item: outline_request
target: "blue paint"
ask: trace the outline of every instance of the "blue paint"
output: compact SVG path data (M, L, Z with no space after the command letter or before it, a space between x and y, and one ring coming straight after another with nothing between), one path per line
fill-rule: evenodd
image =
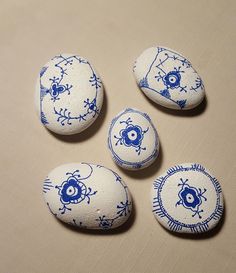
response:
M56 217L57 217L57 214L52 211L50 206L48 202L46 203L51 213Z
M164 77L160 76L161 72L158 77L157 75L156 77L159 82L160 77L161 78L166 86L167 87L173 89L178 88L180 87L180 83L181 77L180 73L184 73L184 71L177 70L175 67L175 71L171 71L167 73ZM187 92L187 91L183 89L184 91Z
M127 147L134 147L139 156L142 150L146 150L146 147L141 147L143 138L145 133L150 129L148 128L144 130L138 125L136 125L132 124L132 120L130 117L125 121L120 121L120 124L125 124L125 128L121 130L120 129L119 136L114 135L114 138L118 140L117 141L115 145L121 144L119 145L124 145Z
M86 229L87 227L88 226L84 225L82 221L79 221L75 219L72 219L72 222L69 222L70 225L77 227Z
M47 178L44 180L43 187L43 192L46 193L46 192L51 190L51 189L55 187L52 185L52 183L49 178Z
M152 92L157 93L166 99L177 105L180 109L184 109L187 103L187 99L178 100L172 97L172 91L174 90L180 93L194 92L198 92L204 89L203 83L200 77L196 75L195 85L187 86L182 80L182 75L189 71L192 73L197 73L194 69L189 61L178 53L171 50L165 48L157 47L156 49L157 51L152 61L144 78L140 80L138 84L141 89L143 88ZM161 83L165 87L162 89L156 88L150 85L148 80L150 76L150 72L152 72L155 71L155 79L157 83ZM171 60L177 65L170 70L168 63ZM136 68L136 64L134 65L134 72Z
M62 204L62 208L58 208L61 212L61 214L64 214L67 210L70 211L73 209L67 206L73 204L78 204L84 201L85 200L87 200L87 204L91 203L90 202L90 198L97 193L97 191L93 191L91 188L86 186L84 182L81 181L88 179L92 174L93 173L93 169L91 165L84 163L82 163L88 165L90 169L90 172L88 176L84 177L81 176L79 170L76 170L72 173L69 172L65 174L68 176L67 180L63 182L60 186L56 186L54 187L58 189L58 193L60 196L60 201Z
M203 201L207 201L206 197L204 197L204 193L208 190L204 189L202 191L202 189L190 186L187 184L188 180L189 179L185 179L185 181L182 177L179 184L177 185L181 187L181 188L178 194L179 198L179 199L176 204L176 206L181 205L187 209L189 209L193 212L192 217L194 217L197 215L201 220L202 216L199 214L203 212L203 211L204 210L200 209L202 202Z
M64 85L60 85L59 83L55 82L54 82L51 87L49 91L50 94L52 98L50 98L54 101L59 100L59 95L65 92L66 91L68 91L68 95L70 94L70 90L72 86L72 85L69 86L68 84Z
M159 218L163 218L163 221L166 222L170 230L180 232L184 229L196 233L208 231L210 222L219 220L221 218L223 211L223 203L221 193L222 191L219 183L217 179L207 172L205 168L198 164L194 164L187 166L177 165L167 170L166 174L160 177L155 181L153 185L155 194L153 200L153 213L159 216ZM176 209L181 206L191 213L193 218L198 218L199 222L195 224L187 224L179 221L175 219L168 213L163 205L162 197L162 193L163 187L168 182L170 177L176 174L181 174L182 178L181 177L178 185L179 189L178 196L176 196L176 203L175 207ZM209 179L213 186L216 194L217 198L216 206L213 212L203 221L201 220L202 218L201 214L204 212L202 208L202 204L207 202L207 198L205 196L207 189L203 188L203 189L189 185L189 181L188 174L189 171L193 172L192 171L201 173Z
M43 86L41 82L41 79L46 71L48 67L43 67L40 72L40 80L39 78L40 85L40 117L42 124L47 125L45 124L49 124L48 123L47 119L43 111L42 110L42 104L44 96L48 93L48 89Z

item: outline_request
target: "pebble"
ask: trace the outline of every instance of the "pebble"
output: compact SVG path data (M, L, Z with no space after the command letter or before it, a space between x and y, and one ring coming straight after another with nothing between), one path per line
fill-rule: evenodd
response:
M157 157L159 152L159 140L157 132L150 118L147 114L140 111L136 109L128 108L118 114L112 121L109 129L108 138L108 146L111 153L112 157L117 164L123 168L130 170L136 170L145 168L152 164Z
M182 55L174 50L163 47L152 47L145 50L137 59L133 69L136 80L139 87L144 93L149 98L156 103L168 108L182 110L192 109L200 104L204 98L205 94L204 86L201 78L188 60Z
M101 110L103 99L103 85L97 73L88 60L80 56L72 54L61 54L53 58L41 69L40 74L37 80L35 100L37 111L43 125L48 129L58 134L67 135L77 134L83 131L91 125L95 121Z
M52 214L60 220L64 222L80 228L95 229L113 229L123 224L130 216L132 208L132 203L130 194L128 188L119 175L106 167L99 165L84 163L71 163L69 164L61 165L50 172L43 184L43 190L44 198L48 207Z
M193 163L184 163L170 168L158 178L154 181L152 189L152 203L153 213L157 220L166 228L171 231L181 233L201 233L206 232L214 228L218 223L223 213L224 208L222 190L218 180L204 167L199 164Z

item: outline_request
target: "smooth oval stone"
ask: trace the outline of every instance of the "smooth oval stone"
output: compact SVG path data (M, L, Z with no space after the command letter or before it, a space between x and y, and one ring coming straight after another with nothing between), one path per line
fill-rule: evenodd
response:
M103 85L97 73L88 60L80 56L72 54L61 54L53 58L41 69L36 86L36 94L35 98L36 102L36 107L42 123L46 127L57 134L68 135L79 133L86 129L95 121L101 110L103 99Z
M130 216L132 208L132 203L130 194L128 188L119 175L106 167L99 165L84 163L70 163L58 167L51 171L45 180L43 186L44 197L48 207L52 214L62 221L69 224L82 228L95 229L113 229L123 224Z
M185 110L194 108L201 103L205 95L205 91L203 83L199 75L188 60L180 54L170 49L162 47L152 47L145 50L136 60L133 70L138 85L145 95L158 104L168 108Z
M108 146L111 153L112 157L117 164L123 168L131 170L136 170L141 169L147 167L154 162L158 155L159 149L159 140L157 132L150 118L147 114L140 111L136 109L128 108L119 113L112 121L109 129L108 138Z
M223 197L221 187L218 181L209 171L199 164L193 163L184 163L170 168L153 182L152 195L152 204L154 216L164 227L171 231L182 233L202 233L212 229L216 226L222 216L224 207L223 202Z

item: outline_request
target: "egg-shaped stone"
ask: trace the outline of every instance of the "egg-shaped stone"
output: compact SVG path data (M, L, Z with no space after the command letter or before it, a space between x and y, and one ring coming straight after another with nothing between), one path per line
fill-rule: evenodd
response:
M94 68L86 58L73 54L61 54L54 57L42 67L37 80L35 100L37 111L43 125L48 129L58 134L69 135L79 133L86 129L95 121L101 110L103 99L103 86L100 78Z
M222 190L219 182L207 169L199 164L193 163L185 163L170 168L154 181L152 189L152 206L154 215L159 222L161 224L170 231L181 233L201 233L206 232L214 228L220 220L222 216L224 208Z
M147 167L154 162L158 155L159 151L159 138L156 130L150 118L147 114L142 112L137 109L127 108L118 114L112 121L109 129L108 136L108 146L111 153L112 157L117 164L123 168L131 170L136 170L141 169Z
M94 164L84 163L68 163L60 166L52 170L48 175L43 184L43 194L47 205L52 214L62 221L69 224L82 228L93 229L113 229L123 224L129 217L131 213L132 207L131 195L130 194L128 188L119 175L113 171L103 166Z
M192 109L201 103L205 95L205 89L201 78L192 65L184 56L174 50L163 47L152 47L145 50L137 59L133 69L137 84L147 97L156 103L165 107L173 109L182 110Z

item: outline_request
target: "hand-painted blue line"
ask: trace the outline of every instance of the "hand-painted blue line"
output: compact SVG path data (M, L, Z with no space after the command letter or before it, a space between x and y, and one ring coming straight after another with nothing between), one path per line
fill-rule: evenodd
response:
M159 54L159 52L158 52L155 57L152 63L151 62L151 66L150 66L145 78L147 78L147 77L151 70L153 65L155 62Z
M170 98L168 98L162 95L161 92L158 91L152 88L148 87L145 86L145 88L155 92L164 97L166 98L164 99L167 99L178 105L178 107L180 107L181 108L179 104L177 102Z

